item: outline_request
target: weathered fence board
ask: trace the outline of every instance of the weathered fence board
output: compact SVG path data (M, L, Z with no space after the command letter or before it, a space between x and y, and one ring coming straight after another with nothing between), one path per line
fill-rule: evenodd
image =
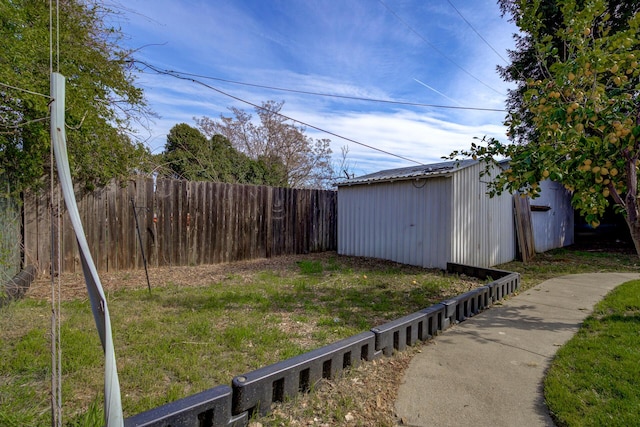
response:
M22 240L20 236L21 228L20 207L17 201L0 193L0 279L1 283L6 283L19 273L21 268L21 252Z
M140 177L123 182L114 182L91 193L76 192L76 196L85 232L98 271L112 271L144 268L143 251L149 267L208 264L300 253L316 252L336 249L336 217L337 197L334 191L277 188L245 185L144 178ZM50 272L52 223L49 194L38 195L26 194L24 205L25 257L43 273ZM79 271L80 266L76 240L63 203L60 219L54 218L53 225L61 227L61 268L63 272ZM135 229L137 215L139 230Z

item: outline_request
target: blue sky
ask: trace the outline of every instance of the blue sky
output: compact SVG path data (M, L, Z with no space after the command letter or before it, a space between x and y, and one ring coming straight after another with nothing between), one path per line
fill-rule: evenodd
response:
M506 63L493 49L507 59L506 49L513 47L514 26L501 16L495 0L181 0L128 0L119 21L127 47L139 49L134 57L160 68L246 83L311 92L426 104L503 109L508 86L497 74L495 65ZM268 100L285 101L282 112L288 116L339 135L421 163L435 162L455 149L468 148L475 137L490 135L505 140L504 112L494 112L387 104L286 92L197 78L235 97L257 104ZM177 123L194 124L193 117L228 115L231 105L252 112L253 107L192 82L146 72L139 76L138 85L145 89L150 106L160 116L140 136L154 153L162 152L168 130ZM389 168L411 166L415 163L372 150L352 142L308 128L309 137L329 139L337 162L342 146L348 146L351 171L359 175ZM481 34L488 44L477 35L474 29Z

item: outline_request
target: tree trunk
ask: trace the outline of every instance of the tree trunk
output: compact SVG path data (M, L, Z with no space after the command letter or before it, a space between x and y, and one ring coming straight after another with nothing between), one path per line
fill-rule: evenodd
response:
M630 221L627 216L626 220L636 251L636 252L640 257L640 220L634 221Z

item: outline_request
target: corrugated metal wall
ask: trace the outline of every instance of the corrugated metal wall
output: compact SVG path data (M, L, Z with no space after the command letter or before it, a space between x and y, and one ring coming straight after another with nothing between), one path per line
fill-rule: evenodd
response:
M492 266L513 260L516 255L512 200L511 194L505 194L490 199L486 192L490 176L479 177L480 170L485 166L478 164L457 171L452 177L453 215L453 224L451 236L451 262L484 267Z
M478 164L458 170L449 177L434 177L426 179L344 186L338 188L338 253L347 255L375 257L428 268L446 268L447 261L483 267L491 266L513 260L516 255L512 200L509 194L490 199L486 194L488 176L481 178L479 174L482 166Z
M574 243L574 213L570 199L570 194L561 183L546 180L540 183L541 189L540 197L531 200L531 205L549 206L552 209L545 211L531 211L534 234L534 243L536 252L544 252L553 249L566 246Z
M446 263L450 261L451 205L451 179L442 177L435 178L349 186L340 186L338 193L338 250L339 254L380 258L428 268L446 268Z

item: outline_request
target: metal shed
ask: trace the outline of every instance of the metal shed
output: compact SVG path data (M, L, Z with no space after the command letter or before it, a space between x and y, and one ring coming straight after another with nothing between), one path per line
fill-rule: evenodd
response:
M544 252L553 249L566 246L574 243L574 211L571 205L571 193L565 189L563 185L557 182L549 180L545 180L540 183L540 197L530 200L533 234L534 232L534 246L536 252Z
M479 177L484 165L472 160L462 160L383 171L342 182L338 185L338 254L375 257L428 268L446 268L446 263L451 262L487 267L514 260L516 251L512 196L508 193L490 199L486 193L490 176Z

